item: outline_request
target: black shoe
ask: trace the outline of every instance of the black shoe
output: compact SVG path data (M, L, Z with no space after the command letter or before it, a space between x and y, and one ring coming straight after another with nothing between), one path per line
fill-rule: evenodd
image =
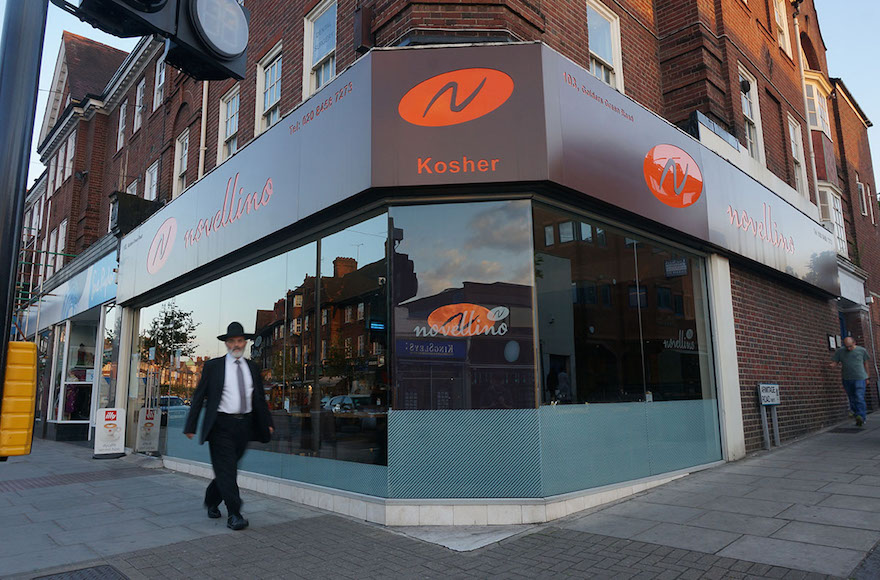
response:
M220 518L222 515L219 507L215 506L212 507L208 506L207 509L207 514L209 518L214 519Z
M233 530L241 530L247 527L249 524L248 520L244 518L239 514L233 514L228 517L227 527Z

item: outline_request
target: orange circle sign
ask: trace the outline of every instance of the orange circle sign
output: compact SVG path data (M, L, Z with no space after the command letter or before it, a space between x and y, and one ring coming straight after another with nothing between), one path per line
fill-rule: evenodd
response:
M656 198L666 205L675 208L685 208L697 202L701 195L703 188L703 179L701 171L695 160L685 151L675 146L666 144L656 146L649 151L644 160L644 176L649 189Z
M436 127L459 124L479 118L495 110L507 101L514 89L513 79L505 73L494 69L482 68L467 68L440 74L423 81L408 91L400 101L398 109L400 116L408 122L419 126Z
M436 309L428 316L428 323L431 328L435 328L441 334L448 336L459 336L466 337L484 334L486 327L494 327L494 322L488 318L489 310L483 306L467 303L460 303L442 306Z

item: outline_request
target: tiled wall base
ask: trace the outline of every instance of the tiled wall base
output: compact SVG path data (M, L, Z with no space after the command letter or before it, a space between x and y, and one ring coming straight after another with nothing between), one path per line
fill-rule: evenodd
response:
M648 478L545 498L477 499L387 499L313 485L249 472L239 472L238 483L243 488L387 526L464 525L504 525L545 523L587 509L624 498L723 462L719 462ZM209 464L165 456L164 465L169 469L210 479L214 473Z

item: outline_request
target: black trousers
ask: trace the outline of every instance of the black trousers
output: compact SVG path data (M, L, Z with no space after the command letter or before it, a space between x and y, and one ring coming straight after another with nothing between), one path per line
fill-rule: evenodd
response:
M221 501L225 503L229 514L240 514L241 504L240 492L237 483L237 471L238 463L246 450L252 431L252 414L238 416L219 413L208 437L210 455L215 477L208 485L205 496L205 504L209 507L218 507Z

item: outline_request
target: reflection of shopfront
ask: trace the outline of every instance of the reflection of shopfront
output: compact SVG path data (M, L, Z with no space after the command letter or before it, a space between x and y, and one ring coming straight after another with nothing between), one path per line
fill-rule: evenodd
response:
M720 406L740 403L739 383L723 383L716 335L732 336L732 328L715 329L717 312L729 309L731 295L709 291L725 281L709 271L719 252L738 253L827 294L834 286L809 258L823 255L822 241L804 214L777 212L806 231L796 247L779 243L766 252L725 214L726 204L776 203L774 194L749 181L682 133L580 71L593 97L557 77L533 78L536 70L576 67L542 46L438 49L427 62L420 59L433 49L375 51L330 83L352 83L373 99L341 101L329 112L292 132L282 123L256 140L122 240L120 301L137 311L129 383L129 416L157 392L189 398L204 360L226 354L216 336L234 319L258 336L248 354L261 368L276 427L275 439L245 455L243 470L301 483L396 500L549 498L632 481L659 481L665 474L742 456L742 428ZM509 101L478 120L454 123L437 133L402 117L397 105L428 67L456 70L473 59L508 71L516 87ZM182 436L182 422L168 419L167 461L177 467L208 462L207 450ZM698 176L694 155L705 165L700 192L685 188L685 157L695 163L687 175ZM546 96L547 117L525 114ZM571 134L582 119L603 126ZM332 158L319 154L324 145L340 148ZM687 205L677 200L676 191L689 194ZM653 160L665 150L659 171ZM386 144L407 143L406 151Z

